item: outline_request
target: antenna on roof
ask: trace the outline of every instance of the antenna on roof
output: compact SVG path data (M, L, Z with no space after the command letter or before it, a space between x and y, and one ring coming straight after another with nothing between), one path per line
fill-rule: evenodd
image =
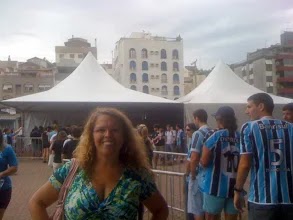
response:
M97 57L96 58L98 61L98 53L97 42L97 38L95 38L95 42L96 54Z

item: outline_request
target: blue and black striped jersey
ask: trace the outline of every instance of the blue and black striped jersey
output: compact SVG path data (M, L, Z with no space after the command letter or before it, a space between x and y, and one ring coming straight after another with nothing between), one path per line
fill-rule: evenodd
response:
M198 130L193 133L192 138L191 144L190 148L188 152L187 160L191 160L190 159L192 152L197 152L200 156L202 153L202 149L204 141L204 139L206 135L211 129L206 125L202 126L198 129ZM199 188L202 192L204 187L203 183L204 175L202 167L200 165L196 168L197 170L197 177L199 185Z
M293 204L293 129L293 125L285 121L274 119L267 117L263 117L262 119L246 123L242 126L241 133L241 154L252 154L252 162L250 180L250 187L248 201L261 204Z
M233 189L235 185L237 172L239 161L240 136L239 132L232 133L231 135L227 129L221 129L216 131L208 137L204 145L210 150L212 151L212 161L205 170L204 192L210 195L226 198L233 198Z

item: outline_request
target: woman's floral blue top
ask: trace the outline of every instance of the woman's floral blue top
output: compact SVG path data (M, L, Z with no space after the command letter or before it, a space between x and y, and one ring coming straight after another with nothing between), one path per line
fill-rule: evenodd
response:
M116 186L104 201L99 200L98 196L90 181L86 177L85 172L81 169L79 169L68 192L64 207L65 211L65 220L77 220L82 219L93 220L104 219L108 220L117 219L136 219L139 202L143 201L152 195L152 193L157 191L157 189L152 176L142 169L139 173L129 169L125 169L121 177ZM70 170L71 163L70 161L53 173L49 180L55 189L60 190L63 183Z

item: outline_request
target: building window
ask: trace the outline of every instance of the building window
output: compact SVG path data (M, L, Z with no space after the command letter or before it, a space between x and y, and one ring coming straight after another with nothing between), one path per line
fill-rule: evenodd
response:
M73 59L75 58L75 55L74 54L70 54L70 58Z
M167 63L165 62L161 62L161 71L167 71Z
M137 89L135 85L133 85L129 88L136 91Z
M167 75L166 74L162 74L161 79L161 83L167 83Z
M137 79L136 78L136 74L135 73L131 73L130 76L130 83L136 83Z
M148 62L144 61L142 63L142 70L148 70Z
M148 75L147 73L143 73L142 78L142 82L146 83L149 82Z
M78 58L81 59L83 58L83 54L78 54Z
M174 62L173 65L173 71L179 71L179 66L178 62Z
M147 49L143 48L145 49L142 49L141 54L141 58L143 59L147 59L148 58L148 54Z
M44 85L40 84L38 87L38 90L41 91L45 91L51 88L51 86L50 85L42 84Z
M266 64L266 71L272 71L272 64Z
M179 59L179 54L177 49L174 49L172 52L172 58L175 59Z
M266 81L268 82L272 82L273 81L272 76L266 76Z
M134 59L136 58L136 52L134 48L131 48L129 51L129 58Z
M173 77L173 83L176 84L180 83L179 79L179 75L178 74L174 74Z
M168 95L168 93L167 86L162 86L161 93L163 95Z
M266 91L267 89L267 93L273 93L273 87L267 87Z
M135 70L136 68L136 62L134 61L130 61L130 70Z
M161 59L167 59L167 54L165 49L162 49L161 52Z
M33 92L34 91L34 87L33 84L28 84L30 83L24 85L24 92L29 93Z
M64 54L59 54L59 58L62 59L64 58Z
M145 85L143 87L143 93L149 94L149 87Z
M5 83L3 86L2 90L4 91L2 92L13 92L13 85L9 83Z
M3 96L4 97L1 99L6 100L13 98L14 97L8 96Z
M174 91L173 89L174 95L180 95L180 91L178 86L174 86Z

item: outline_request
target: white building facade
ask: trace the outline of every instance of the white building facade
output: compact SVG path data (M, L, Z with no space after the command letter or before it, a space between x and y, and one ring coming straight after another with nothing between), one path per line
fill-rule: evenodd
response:
M120 83L126 87L135 90L154 95L170 99L176 99L184 95L184 74L183 51L183 41L181 37L171 38L153 36L149 33L132 33L129 38L121 38L116 44L113 61L113 77Z

